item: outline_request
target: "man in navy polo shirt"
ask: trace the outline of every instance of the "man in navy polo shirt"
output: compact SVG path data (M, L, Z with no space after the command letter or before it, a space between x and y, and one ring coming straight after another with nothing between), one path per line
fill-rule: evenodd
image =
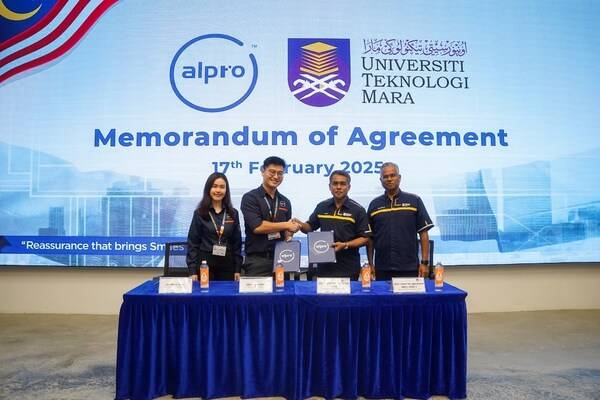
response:
M245 257L243 268L247 276L271 276L273 269L273 258L275 243L282 240L289 240L300 227L292 218L292 207L288 198L278 192L277 187L282 183L286 165L284 160L278 157L272 156L264 160L261 170L263 181L261 186L243 195L241 202L241 210L244 216L245 234Z
M371 201L368 210L369 221L372 232L372 243L368 247L368 256L369 262L373 267L373 272L377 280L389 280L393 277L427 277L429 270L429 241L428 230L434 226L420 197L411 193L400 191L400 177L398 165L390 162L383 164L380 174L380 179L385 193ZM417 233L421 244L421 261L418 260L418 252ZM375 259L373 264L373 249L375 254Z
M357 280L360 272L360 259L359 248L367 244L370 231L366 211L362 206L348 197L348 193L350 189L350 176L346 171L336 170L331 173L329 179L329 188L333 197L319 203L307 222L301 223L301 230L305 233L319 229L323 231L334 231L334 245L337 263L326 263L318 264L317 271L317 276L326 277L347 277Z

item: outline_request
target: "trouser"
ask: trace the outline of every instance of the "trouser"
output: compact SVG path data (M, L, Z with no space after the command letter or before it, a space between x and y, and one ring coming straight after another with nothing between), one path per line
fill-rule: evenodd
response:
M375 273L377 281L388 281L395 277L418 277L418 270L408 271L385 270L381 270L381 271L376 269L376 273Z
M209 279L212 281L230 281L234 280L234 276L235 272L232 270L222 270L211 268L209 271Z
M337 271L329 271L325 269L319 268L318 267L314 276L319 277L327 277L346 278L350 278L350 280L358 280L358 278L360 274L360 272L355 272L343 271L345 272Z
M252 253L246 255L243 266L244 271L246 276L264 277L268 276L272 276L273 272L273 255L269 253Z
M311 276L322 277L346 277L352 280L358 280L360 273L360 264L356 262L357 263L343 263L339 262L337 263L326 263L316 264L316 270L312 272Z
M209 268L209 279L212 281L230 281L234 280L235 269L232 257L228 255L227 257L216 256L212 255L212 253L200 251L199 255L199 259L207 261ZM193 272L199 276L199 266L198 270Z

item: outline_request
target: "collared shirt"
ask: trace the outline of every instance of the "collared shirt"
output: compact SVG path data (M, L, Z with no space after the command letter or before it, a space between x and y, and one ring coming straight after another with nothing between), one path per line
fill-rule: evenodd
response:
M375 253L375 258L374 262L377 270L413 271L418 269L418 250L417 233L427 231L434 226L420 197L411 193L400 191L391 200L385 193L371 201L368 210L369 220L372 231Z
M334 240L337 242L347 242L359 237L368 237L370 232L367 215L364 207L347 197L339 209L336 206L334 198L327 199L318 204L307 222L311 226L312 230L330 231L334 231ZM331 276L350 277L360 271L360 256L358 248L349 248L336 252L336 263L324 263L318 265L319 272Z
M254 231L263 221L278 222L286 222L292 217L292 210L291 201L276 190L274 198L269 197L262 185L244 194L241 201L241 210L244 217L245 235L245 250L246 254L270 252L268 253L273 253L276 241L285 239L285 231L280 231L280 239L268 240L268 234L255 234Z
M197 209L194 213L188 234L188 250L186 259L189 271L196 271L201 262L200 256L208 258L208 263L211 267L216 265L220 268L240 272L242 260L241 249L242 245L239 215L238 211L234 209L234 215L230 215L223 209L219 214L211 207L209 211L210 215L202 218ZM213 246L219 243L219 237L218 232L223 224L223 232L220 238L220 244L227 246L226 256L212 256ZM225 221L222 220L227 213Z

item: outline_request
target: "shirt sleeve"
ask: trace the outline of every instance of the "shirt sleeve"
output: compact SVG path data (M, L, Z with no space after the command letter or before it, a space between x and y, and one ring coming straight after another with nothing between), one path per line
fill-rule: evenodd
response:
M372 214L374 208L374 204L375 200L374 200L372 201L371 201L366 212L367 212L367 215L369 227L369 233L371 234L373 233L374 221L373 217L371 216L371 212Z
M263 218L260 205L257 200L257 198L249 193L246 193L243 197L241 203L241 209L244 219L246 227L253 232L257 227L261 225Z
M189 228L187 240L187 247L186 262L188 269L190 275L197 275L198 262L202 232L201 231L201 224L199 220L200 216L199 216L198 212L195 211Z
M431 218L430 218L422 200L419 196L418 198L417 207L417 232L422 232L431 229L434 225L432 222Z
M312 227L310 228L314 231L320 229L320 221L318 217L318 207L317 207L310 216L308 221L306 222Z
M370 237L371 233L369 224L369 220L366 211L363 207L360 207L358 212L356 216L356 232L358 236L366 237Z
M242 241L240 223L239 212L236 210L234 210L234 217L235 219L234 224L234 228L232 234L231 242L233 254L233 260L236 274L241 271L242 259Z

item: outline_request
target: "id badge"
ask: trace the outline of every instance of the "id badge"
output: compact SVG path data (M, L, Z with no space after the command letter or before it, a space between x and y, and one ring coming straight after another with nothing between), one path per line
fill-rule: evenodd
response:
M268 234L268 240L276 240L281 238L281 236L280 232L273 232Z
M226 246L215 244L213 247L212 255L219 256L225 256L226 254Z

